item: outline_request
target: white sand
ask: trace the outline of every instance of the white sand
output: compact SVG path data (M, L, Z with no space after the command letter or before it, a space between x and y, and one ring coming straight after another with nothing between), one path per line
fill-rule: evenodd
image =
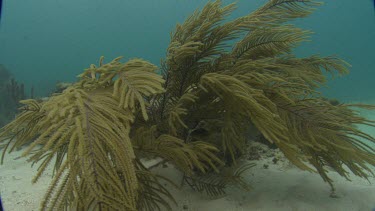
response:
M375 178L370 178L371 184L360 178L353 176L351 177L352 181L347 181L335 173L330 173L331 178L335 181L336 192L339 198L333 198L329 197L330 189L328 185L321 179L319 175L302 171L282 161L274 165L270 158L255 161L258 165L246 173L246 180L252 185L253 189L249 193L233 187L229 187L225 196L215 199L211 199L203 194L192 191L189 187L185 186L182 191L170 189L179 204L172 210L217 211L246 211L250 210L269 211L275 210L280 211L311 211L315 210L326 211L370 211L375 208ZM51 174L44 175L37 184L31 185L31 179L36 171L36 167L31 168L29 163L22 159L14 159L20 156L21 152L16 152L11 154L7 154L4 165L0 166L0 191L4 205L5 211L27 211L38 210L39 204L50 181ZM170 166L167 168L158 167L155 171L161 172L176 181L181 180L181 174ZM375 111L370 112L362 112L370 119L375 120ZM375 131L370 131L370 128L362 128L367 132L375 136ZM263 164L269 164L268 170L263 167Z

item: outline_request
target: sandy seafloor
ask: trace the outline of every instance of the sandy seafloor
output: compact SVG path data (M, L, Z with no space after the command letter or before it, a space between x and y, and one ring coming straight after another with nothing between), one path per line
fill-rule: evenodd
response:
M258 165L245 173L246 179L252 187L252 190L248 192L234 187L228 187L226 195L213 199L203 194L195 192L186 186L180 191L170 188L179 205L173 206L173 210L216 211L248 211L252 210L267 211L311 211L315 210L324 211L372 211L375 207L375 178L371 177L370 179L371 184L366 180L351 175L351 181L347 181L336 173L332 172L330 176L334 181L338 198L330 198L330 187L316 174L302 171L291 165L286 161L274 164L271 157L266 157L254 162ZM51 174L47 173L35 184L31 184L31 179L36 172L37 166L31 167L30 163L27 163L25 159L16 159L20 156L21 152L15 152L6 155L5 162L0 168L0 191L4 206L5 211L28 211L37 210L51 179ZM176 181L180 180L181 174L171 167L169 164L166 168L158 167L155 171L161 172ZM362 112L361 114L372 120L375 120L375 111ZM375 136L375 130L364 127L363 130ZM268 168L264 168L264 164L268 164Z

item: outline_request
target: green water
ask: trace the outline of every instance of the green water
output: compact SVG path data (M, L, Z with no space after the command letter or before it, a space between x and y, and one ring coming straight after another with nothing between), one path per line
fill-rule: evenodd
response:
M0 64L4 64L14 75L18 81L25 83L28 90L33 86L37 95L42 96L51 92L58 81L75 81L75 76L92 63L96 63L101 54L109 60L122 54L125 58L141 57L159 65L159 60L165 56L165 50L169 41L169 33L174 27L177 22L181 22L198 7L202 7L207 1L195 0L165 0L161 1L151 0L73 0L33 0L15 1L5 0L3 15L0 27ZM355 1L351 0L342 0L338 1L328 1L309 17L295 22L299 26L316 32L312 37L313 42L304 44L295 51L300 56L315 54L328 55L336 54L349 62L353 65L350 75L329 83L329 88L323 90L328 96L338 98L346 101L375 99L375 58L375 18L373 5L370 0ZM233 14L232 18L251 12L263 4L265 0L238 0L238 8ZM233 1L224 0L224 5Z

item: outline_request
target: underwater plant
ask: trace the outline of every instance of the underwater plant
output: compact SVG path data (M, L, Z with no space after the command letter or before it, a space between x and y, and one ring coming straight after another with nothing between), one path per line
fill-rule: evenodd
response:
M0 127L4 126L4 125L12 120L18 112L18 108L21 104L18 102L21 100L26 99L25 89L24 88L24 84L17 82L13 77L11 73L4 65L0 64Z
M166 57L162 62L160 69L161 74L157 74L158 67L142 59L132 59L124 63L120 62L121 56L106 64L101 56L98 66L92 65L81 74L78 81L45 101L23 100L20 115L0 130L0 141L4 146L2 160L5 153L26 146L23 155L32 163L42 162L32 182L36 182L49 165L53 165L54 177L41 204L40 210L149 210L172 209L168 202L175 202L172 196L159 181L170 181L144 165L141 158L156 157L172 164L184 174L184 181L196 190L213 195L221 194L225 185L234 181L246 189L242 173L252 168L252 163L235 168L230 176L223 176L221 170L226 166L236 166L246 144L248 132L259 133L268 141L278 147L290 162L300 169L318 173L334 190L333 182L327 174L328 167L348 179L348 169L356 175L367 179L373 173L369 167L375 165L375 149L365 142L375 143L375 138L359 130L356 125L363 124L375 127L375 123L360 116L352 107L374 109L372 105L332 103L315 90L326 82L325 72L342 75L348 73L349 64L334 56L322 57L316 55L300 59L291 53L292 49L307 39L310 32L292 26L288 21L309 15L320 3L309 0L271 0L259 9L245 16L229 21L224 20L235 8L235 4L224 6L218 0L206 4L202 9L195 12L182 24L178 24L172 34Z

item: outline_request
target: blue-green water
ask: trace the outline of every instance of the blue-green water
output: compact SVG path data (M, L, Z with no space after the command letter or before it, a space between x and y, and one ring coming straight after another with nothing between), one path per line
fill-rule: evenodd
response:
M165 50L169 42L169 34L177 22L181 22L198 7L202 7L207 1L197 0L97 0L5 0L3 15L0 25L0 64L4 64L14 75L17 80L26 84L27 88L34 86L38 96L46 95L52 91L57 81L74 81L76 76L91 63L96 63L101 55L105 56L109 60L122 54L125 58L141 57L159 65L159 60L165 56ZM295 51L301 56L314 54L329 55L336 54L353 65L350 75L338 79L329 83L329 88L323 90L327 95L347 101L356 100L364 101L375 99L375 17L372 1L368 0L355 1L351 0L341 0L339 1L328 1L309 17L295 22L298 26L316 31L312 38L312 42L304 44ZM232 14L232 18L251 12L263 4L265 0L238 0L238 9ZM233 1L225 0L224 5Z

